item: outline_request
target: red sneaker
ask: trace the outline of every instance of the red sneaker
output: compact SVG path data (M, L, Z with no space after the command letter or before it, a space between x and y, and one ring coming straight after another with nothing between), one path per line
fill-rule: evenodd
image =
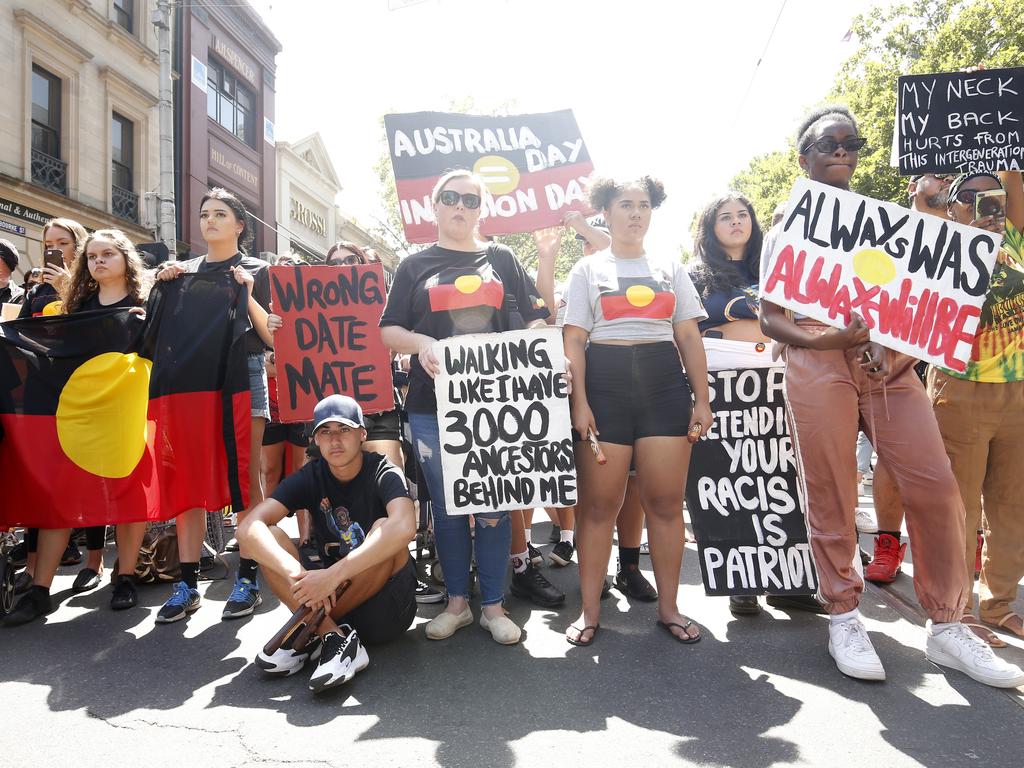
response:
M977 540L976 559L974 575L975 579L979 578L982 567L982 552L984 541L984 537L983 533L979 532L977 534Z
M900 545L898 539L888 534L881 534L875 538L874 554L870 564L865 568L864 575L865 579L874 583L892 583L901 570L901 565L905 555L907 543Z

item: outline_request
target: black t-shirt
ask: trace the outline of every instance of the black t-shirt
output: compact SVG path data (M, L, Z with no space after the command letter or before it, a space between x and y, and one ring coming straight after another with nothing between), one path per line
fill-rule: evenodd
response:
M11 280L8 285L0 289L0 303L20 304L24 297L24 293L21 287L16 284Z
M55 302L60 302L60 296L54 287L48 283L34 285L26 294L19 313L18 319L42 316L44 308ZM52 314L60 314L59 311Z
M355 478L343 484L333 476L327 463L322 459L316 459L305 465L296 473L285 478L272 492L271 497L286 507L290 515L301 508L310 511L313 530L312 539L328 565L336 561L361 544L376 520L387 517L386 505L396 498L410 498L404 474L383 455L364 451L362 468Z
M546 319L550 314L533 282L508 247L493 243L485 250L470 252L447 249L436 245L406 258L399 264L380 323L382 327L394 325L441 340L458 335L516 330L537 319ZM407 407L410 412L431 413L437 409L432 380L419 364L418 355L411 358Z
M134 301L131 296L127 295L118 301L108 305L101 304L97 292L82 302L79 306L77 311L89 311L105 309L114 309L129 308L141 306L145 306L146 301L138 302Z
M196 273L229 272L235 266L240 265L255 279L251 295L263 309L269 312L271 295L269 276L269 262L238 253L230 259L219 262L210 262L203 256L183 262L187 272ZM262 354L267 348L250 322L246 337L246 346L248 354Z

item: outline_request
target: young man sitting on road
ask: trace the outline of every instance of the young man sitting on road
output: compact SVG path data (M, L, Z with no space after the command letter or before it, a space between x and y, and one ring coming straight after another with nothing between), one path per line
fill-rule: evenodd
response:
M308 685L315 694L346 682L370 663L363 643L385 643L400 637L414 621L416 576L407 548L416 532L415 510L402 472L381 455L360 450L366 435L360 406L350 398L332 394L314 408L313 440L322 455L282 482L269 497L250 512L239 529L237 536L260 565L275 596L293 612L301 605L325 608L326 616L303 648L283 647L269 656L261 651L255 662L269 675L288 676L299 672L309 659L320 659ZM313 547L301 553L277 524L300 508L311 512ZM351 584L335 599L336 589L347 581Z

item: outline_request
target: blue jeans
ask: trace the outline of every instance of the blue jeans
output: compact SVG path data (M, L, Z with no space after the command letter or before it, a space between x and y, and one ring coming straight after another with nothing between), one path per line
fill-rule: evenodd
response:
M446 587L449 595L469 599L470 567L474 541L470 534L469 515L448 515L446 511L438 423L435 413L408 413L414 448L430 494L434 533L438 555L442 566ZM480 585L482 606L502 603L510 552L511 530L508 511L474 515L476 562Z
M862 473L866 473L871 471L871 460L873 452L873 446L864 432L859 432L856 446L857 466L858 471Z

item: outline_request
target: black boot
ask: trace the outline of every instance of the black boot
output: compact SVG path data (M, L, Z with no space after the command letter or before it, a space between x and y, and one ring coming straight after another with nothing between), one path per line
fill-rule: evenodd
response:
M511 585L511 593L520 598L529 600L535 604L544 607L553 607L564 602L566 596L546 579L532 563L528 563L526 569L522 572L513 574Z
M16 626L30 622L49 613L52 609L50 594L47 588L34 586L25 594L10 613L3 620L4 626L9 627Z

